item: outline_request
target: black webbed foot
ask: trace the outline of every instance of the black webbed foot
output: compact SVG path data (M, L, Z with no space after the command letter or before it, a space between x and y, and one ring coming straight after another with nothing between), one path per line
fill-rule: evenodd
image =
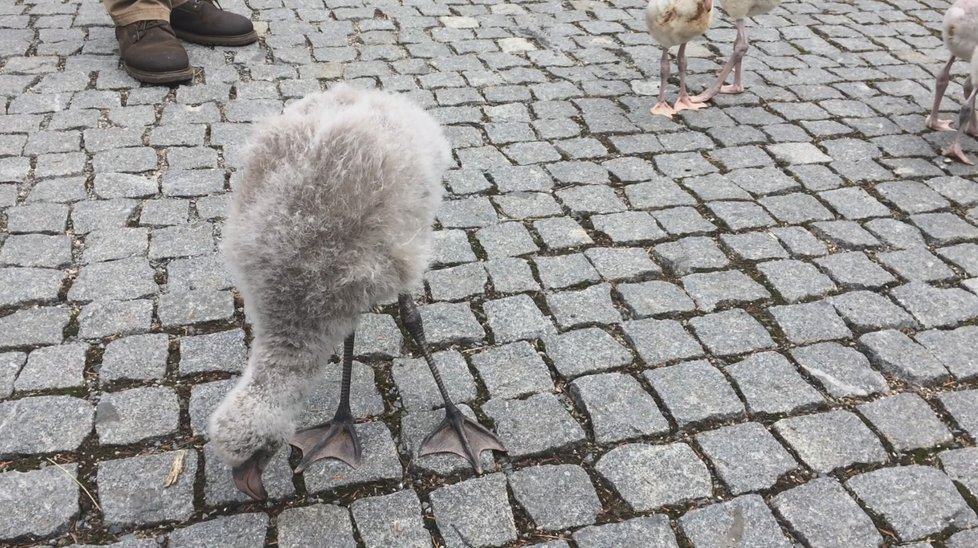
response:
M485 450L506 451L502 441L493 433L478 423L464 416L455 406L446 411L446 416L436 429L427 436L419 448L418 456L439 453L452 453L467 459L478 474L482 473L480 457L481 452Z
M361 457L361 446L353 425L352 418L339 419L335 418L323 425L297 431L290 443L303 453L303 458L294 470L298 473L302 472L310 465L322 459L333 458L342 461L355 468L359 465Z

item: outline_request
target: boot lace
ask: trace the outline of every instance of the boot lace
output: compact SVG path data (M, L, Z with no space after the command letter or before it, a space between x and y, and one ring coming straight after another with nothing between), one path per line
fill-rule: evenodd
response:
M196 9L201 2L206 2L211 4L215 6L219 9L223 11L223 7L220 4L218 0L194 0L194 9Z
M139 41L149 30L167 25L167 21L157 20L144 20L137 23L135 30L135 41Z

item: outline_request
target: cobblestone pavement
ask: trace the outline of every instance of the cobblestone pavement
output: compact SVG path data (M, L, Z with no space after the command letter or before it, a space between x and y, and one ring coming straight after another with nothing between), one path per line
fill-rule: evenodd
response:
M187 48L200 73L192 86L141 87L120 70L110 21L95 1L17 0L0 4L0 390L0 543L204 546L605 546L977 546L978 540L978 186L975 168L944 162L935 154L951 137L924 130L935 74L947 57L938 32L946 1L789 2L748 24L747 92L671 120L650 117L660 54L644 30L641 1L539 2L403 0L270 0L227 1L224 7L254 16L262 43L239 49ZM366 459L357 471L332 462L293 477L283 450L266 473L271 503L245 501L202 436L207 416L241 371L250 338L241 305L217 253L222 220L252 122L280 110L286 102L339 80L407 92L447 125L459 166L445 178L450 197L439 213L437 258L427 280L423 316L454 397L504 438L510 454L485 457L488 474L476 478L459 458L413 456L420 439L440 418L433 383L388 306L365 316L358 338L354 401ZM689 47L692 90L706 86L732 46L733 24L719 12L713 30ZM334 363L302 422L305 426L330 418L337 398L339 369ZM961 103L964 64L959 63L945 103L948 118Z

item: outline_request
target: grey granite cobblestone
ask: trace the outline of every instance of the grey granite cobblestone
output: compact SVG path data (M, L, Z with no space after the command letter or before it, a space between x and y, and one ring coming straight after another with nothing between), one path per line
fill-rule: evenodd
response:
M886 462L889 458L882 445L877 438L860 420L857 416L847 411L831 411L827 412L783 419L774 424L774 431L783 438L804 463L819 473L827 473L838 468L851 466L857 464Z
M499 473L436 489L431 495L431 502L436 521L441 531L445 531L444 535L446 546L496 546L515 540L518 534L507 496L506 479Z
M811 264L803 261L791 260L783 260L760 263L758 269L779 294L788 302L793 302L808 298L821 296L836 289L835 283Z
M824 301L820 302L771 307L769 311L788 340L796 344L803 344L830 340L847 339L852 337L852 333L831 305Z
M56 300L61 289L65 273L60 270L36 268L14 268L0 268L0 306L5 307L17 306L33 302L52 302Z
M973 344L978 338L978 326L963 326L953 330L930 330L918 332L914 337L918 343L922 344L934 356L958 379L967 379L978 376L978 346Z
M764 490L772 486L785 474L793 470L798 466L794 459L760 423L744 423L702 433L696 436L696 440L708 458L717 469L721 478L734 495L738 495L746 492Z
M939 459L944 472L954 481L963 486L972 497L978 496L978 459L978 448L969 447L967 448L947 450L939 454Z
M236 548L245 548L263 546L269 519L267 515L260 513L252 513L221 517L176 530L167 537L170 546L190 547L195 546L211 546L218 545Z
M939 397L940 402L960 428L969 433L973 438L978 436L978 406L975 405L975 397L978 396L978 391L971 390L956 391L946 392Z
M893 529L900 540L907 541L919 540L951 527L958 529L971 527L978 523L978 516L968 506L948 477L935 468L918 465L912 465L878 470L858 475L848 480L845 485L872 511L880 515Z
M741 309L733 309L692 318L689 323L697 337L710 352L718 356L734 355L766 349L774 346L774 342L765 328L747 312Z
M378 548L395 545L411 548L426 548L432 545L430 534L425 530L421 517L421 504L416 493L409 489L388 495L364 498L353 503L350 508L358 530L366 546Z
M943 382L948 376L948 371L926 348L916 343L901 332L892 329L867 334L860 337L859 342L867 354L883 371L897 376L905 380L919 384L933 384Z
M71 396L38 396L9 401L0 402L0 455L9 456L77 450L92 429L94 413L94 408L88 401Z
M858 409L859 413L866 417L889 444L897 451L908 451L918 449L927 449L949 443L952 438L951 433L925 401L915 394L903 393L860 405Z
M65 388L84 386L84 371L87 353L89 349L88 345L76 343L38 348L30 353L14 384L14 390L19 391Z
M577 545L583 548L595 548L620 544L624 546L639 545L644 543L664 548L674 548L678 547L675 536L670 526L668 518L663 513L650 516L634 518L620 522L582 528L575 532L572 537Z
M907 310L926 328L937 327L951 327L959 323L978 317L978 296L957 288L938 288L922 283L911 283L892 289L891 294L896 301Z
M919 325L910 314L895 304L885 296L868 291L854 291L834 296L828 299L847 323L855 329L862 330L897 329L913 328Z
M26 354L22 352L5 352L0 354L0 397L8 397L13 393L15 381L26 361Z
M745 495L725 502L715 504L688 512L678 521L681 528L694 547L702 547L717 546L727 542L731 532L736 532L739 540L746 546L759 547L788 547L793 545L782 532L770 509L766 506L763 499L758 495Z
M773 352L762 352L750 356L743 360L725 368L745 400L748 411L755 415L772 415L789 414L803 409L815 407L824 402L824 398L797 372L783 355Z
M556 369L563 377L568 378L591 372L600 371L628 364L632 359L632 355L627 348L606 332L598 328L584 328L544 338L543 341L547 352L553 362Z
M482 405L483 409L496 425L496 432L506 445L509 455L515 458L544 453L584 441L585 433L577 421L573 418L559 399L550 393L538 393L523 400L507 399L493 399Z
M168 337L164 334L149 334L145 335L135 335L114 340L107 345L103 354L99 374L100 378L104 380L161 378L166 370L166 363L168 356Z
M621 316L612 301L611 292L611 286L607 284L597 284L581 290L552 293L547 295L548 306L560 328L565 329L595 324L602 325L614 324L621 322Z
M669 270L677 275L689 274L693 272L719 269L728 267L730 260L710 238L693 236L670 242L657 245L653 248L654 256Z
M793 349L790 351L793 358L806 373L810 376L830 395L836 397L862 397L887 391L889 387L884 377L872 368L866 356L854 349L834 342L828 342Z
M861 545L876 546L882 543L883 539L868 516L834 478L818 478L798 487L790 489L776 496L771 502L774 509L786 520L801 539L814 546L839 547ZM824 518L831 515L831 519Z
M522 341L489 349L474 355L471 360L492 398L513 398L532 393L553 391L553 385L548 368L536 351L529 343Z
M77 477L77 464L52 465L36 470L22 471L11 471L0 473L0 489L5 495L0 505L5 517L0 528L0 537L7 539L30 535L41 537L66 531L72 518L79 512Z
M99 487L98 497L107 523L116 526L157 524L164 521L187 519L193 512L193 485L198 464L197 452L191 450L179 450L120 459L105 460L98 463L97 480ZM174 467L182 470L173 485L165 487L165 480ZM133 483L131 478L140 478L139 482Z
M179 405L176 394L168 388L152 387L142 387L103 394L96 408L95 426L101 445L132 444L148 438L163 436L176 432L179 421Z
M286 509L279 516L277 522L279 544L283 546L306 546L320 543L324 539L329 539L330 545L339 548L353 548L357 545L354 535L349 509L331 504L317 504L310 506Z
M709 420L723 420L742 416L745 408L734 391L720 371L705 361L700 360L663 368L647 370L645 375L673 418L681 427Z
M713 491L709 471L693 450L683 442L667 445L628 444L620 446L606 453L595 465L596 471L614 486L618 493L634 511L651 511L663 506L679 504L689 501L710 497Z
M644 362L649 365L660 365L667 362L683 359L695 358L703 356L703 349L699 342L675 320L661 320L647 319L624 322L623 327L626 339L630 342Z
M92 339L110 336L135 334L149 331L152 323L153 303L150 299L139 299L130 301L96 301L82 307L78 317L79 329L78 334L80 338Z
M432 303L420 309L427 341L433 344L440 344L463 343L479 341L485 339L485 331L472 312L468 304L464 303Z
M537 305L529 296L522 295L486 302L483 306L490 328L497 343L504 343L554 334L556 330L551 320L542 313Z
M297 418L297 426L302 427L316 425L331 419L339 401L342 369L339 363L331 363L325 366L321 378L317 379L304 409ZM352 365L350 402L353 415L358 418L377 416L384 412L385 403L376 385L376 370L371 366L355 360Z
M75 301L110 300L129 300L154 295L159 289L154 279L155 273L146 258L133 258L100 263L83 267L68 293L68 298Z
M670 429L669 423L658 408L655 401L633 377L620 373L607 373L580 377L572 382L570 386L571 394L590 419L595 440L599 443L608 443L632 438L667 433Z
M523 469L510 475L509 482L515 499L529 514L540 530L559 530L576 526L593 524L602 507L590 479L582 467L571 465L548 465Z

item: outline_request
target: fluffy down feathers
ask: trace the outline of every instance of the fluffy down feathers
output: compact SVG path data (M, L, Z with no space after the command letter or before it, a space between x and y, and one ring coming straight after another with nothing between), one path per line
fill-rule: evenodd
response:
M260 125L248 152L248 163L234 193L233 205L223 231L223 250L243 299L255 334L246 374L213 415L210 432L222 457L231 465L239 464L264 445L279 444L294 431L293 419L317 373L334 348L355 328L359 314L374 304L419 287L429 260L433 219L442 194L441 176L451 161L451 149L438 124L427 113L402 96L339 85L327 92L311 95L287 107L283 114Z

